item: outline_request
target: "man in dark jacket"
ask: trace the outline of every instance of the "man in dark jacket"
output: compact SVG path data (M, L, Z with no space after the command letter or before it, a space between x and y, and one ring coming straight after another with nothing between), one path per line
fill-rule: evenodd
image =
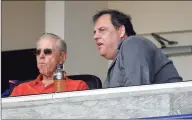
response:
M108 9L110 10L103 10L99 12L93 16L94 28L94 38L100 54L102 56L108 60L114 60L109 68L106 81L104 83L104 88L115 87L121 87L137 85L156 84L161 83L178 82L182 81L182 77L180 77L176 69L173 64L173 62L166 57L159 48L158 48L149 40L141 36L137 36L134 30L132 25L130 16L124 14L124 13L114 10Z

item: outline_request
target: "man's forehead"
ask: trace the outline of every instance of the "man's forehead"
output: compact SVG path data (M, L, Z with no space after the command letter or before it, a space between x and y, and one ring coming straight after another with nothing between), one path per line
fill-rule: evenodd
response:
M42 38L38 41L37 46L51 47L56 47L56 40L51 38Z
M56 43L56 39L53 38L49 36L45 36L47 37L43 37L39 39L39 42L46 43L51 43L49 44L53 43L52 44Z
M112 24L111 21L111 16L109 14L105 14L101 16L96 20L94 27L96 29L98 29L102 27L107 26Z

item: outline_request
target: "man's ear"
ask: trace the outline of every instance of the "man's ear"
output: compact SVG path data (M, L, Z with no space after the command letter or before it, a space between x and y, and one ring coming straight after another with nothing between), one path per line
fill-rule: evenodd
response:
M67 53L65 52L60 52L60 64L64 64L65 60L66 62Z
M122 25L117 29L119 29L119 33L121 38L124 38L126 36L126 32L125 27L126 26Z

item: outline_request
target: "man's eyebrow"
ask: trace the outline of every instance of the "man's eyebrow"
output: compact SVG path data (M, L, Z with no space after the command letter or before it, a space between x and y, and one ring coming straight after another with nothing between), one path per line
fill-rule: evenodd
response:
M100 27L98 28L100 29L105 28L107 27L102 26Z
M107 28L103 26L99 28L99 30L106 29L107 29Z
M96 29L99 29L97 30L106 29L106 27L102 26L100 27ZM96 30L94 30L93 32L95 35L96 31Z

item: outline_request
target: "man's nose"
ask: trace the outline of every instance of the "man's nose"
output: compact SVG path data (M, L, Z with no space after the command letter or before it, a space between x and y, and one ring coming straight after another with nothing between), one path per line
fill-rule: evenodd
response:
M39 56L40 58L44 58L45 56L44 52L42 51L41 51Z
M96 40L100 38L100 37L96 32L93 37L95 41Z

